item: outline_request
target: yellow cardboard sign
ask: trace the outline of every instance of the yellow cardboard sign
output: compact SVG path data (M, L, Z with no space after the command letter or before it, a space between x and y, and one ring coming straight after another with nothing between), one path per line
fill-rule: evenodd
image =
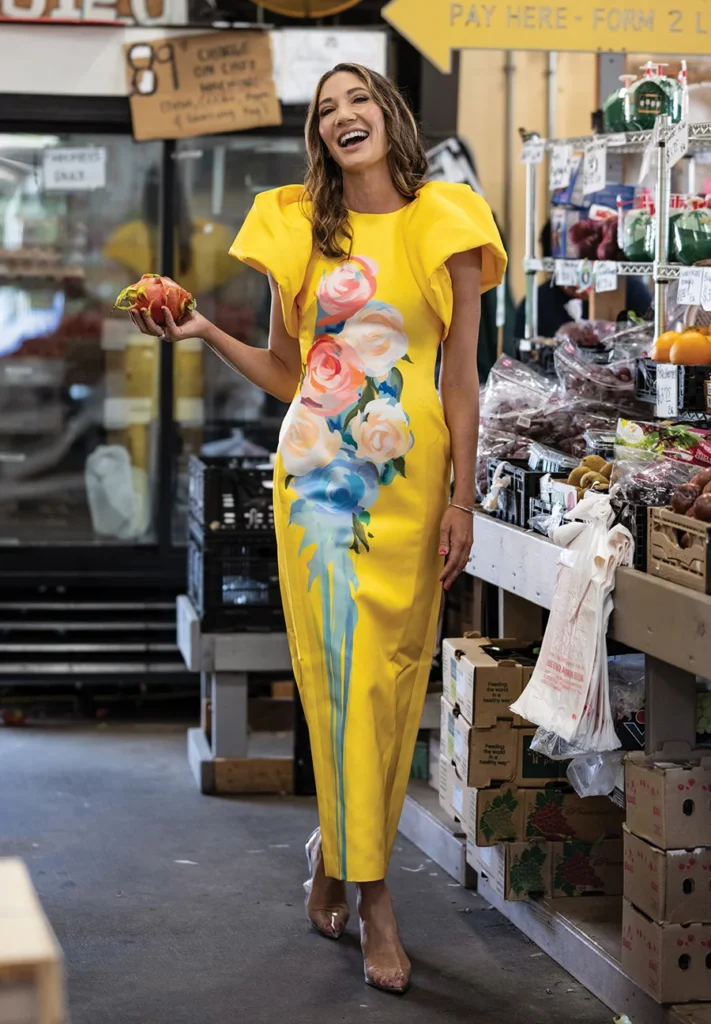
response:
M465 48L561 51L649 52L663 54L698 55L711 53L711 4L706 0L643 0L637 5L596 0L569 0L565 2L526 3L489 0L485 3L473 3L467 0L393 0L381 12L391 25L444 73L451 72L451 50Z

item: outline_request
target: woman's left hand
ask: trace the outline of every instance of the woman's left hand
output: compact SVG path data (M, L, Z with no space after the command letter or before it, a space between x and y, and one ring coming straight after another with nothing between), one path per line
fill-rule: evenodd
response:
M440 578L445 590L449 590L456 579L465 568L468 563L473 542L473 515L450 505L445 512L441 524L439 553L447 556L445 566Z

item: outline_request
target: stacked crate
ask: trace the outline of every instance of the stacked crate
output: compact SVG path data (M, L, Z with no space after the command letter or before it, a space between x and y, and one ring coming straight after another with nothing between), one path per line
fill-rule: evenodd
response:
M574 896L590 893L620 894L622 890L622 812L606 798L579 798L566 783L565 763L552 761L529 749L536 730L509 710L530 679L535 663L530 645L518 645L512 640L491 640L472 635L444 641L440 768L440 804L449 815L460 821L467 838L467 860L503 899L523 899L531 895Z
M273 469L268 459L247 457L192 457L189 467L188 595L201 620L203 632L284 631L284 622L280 596L273 505Z
M675 757L666 751L659 757L649 757L640 752L628 755L626 766L626 792L627 814L624 839L624 899L622 945L622 969L659 1003L711 1002L711 780L711 758L708 750L696 753L688 752Z

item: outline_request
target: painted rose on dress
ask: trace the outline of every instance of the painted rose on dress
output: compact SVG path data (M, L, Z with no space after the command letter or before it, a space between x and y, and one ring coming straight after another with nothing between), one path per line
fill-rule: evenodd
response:
M308 353L304 378L301 388L301 402L318 414L325 416L337 415L356 403L361 397L366 377L363 365L356 351L339 337L326 334L317 338Z
M339 324L355 315L376 293L377 283L376 278L379 271L378 265L370 258L355 256L337 266L330 272L324 271L317 292L319 311L317 327Z
M287 473L295 477L306 475L316 468L327 466L337 456L342 444L342 437L339 431L331 430L324 417L316 415L302 402L294 402L290 408L283 422L280 434L279 448L283 464Z

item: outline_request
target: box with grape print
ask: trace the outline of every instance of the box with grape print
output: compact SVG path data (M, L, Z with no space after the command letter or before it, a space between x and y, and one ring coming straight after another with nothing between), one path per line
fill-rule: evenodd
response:
M486 847L501 842L542 839L554 842L576 841L593 844L602 839L621 837L624 812L605 797L580 797L574 792L555 788L535 789L521 789L512 785L497 788L475 790L470 803L470 819L467 832L475 841L477 846Z
M552 844L552 897L575 897L589 895L621 895L623 890L623 845L621 839L607 839L591 844L574 840Z

